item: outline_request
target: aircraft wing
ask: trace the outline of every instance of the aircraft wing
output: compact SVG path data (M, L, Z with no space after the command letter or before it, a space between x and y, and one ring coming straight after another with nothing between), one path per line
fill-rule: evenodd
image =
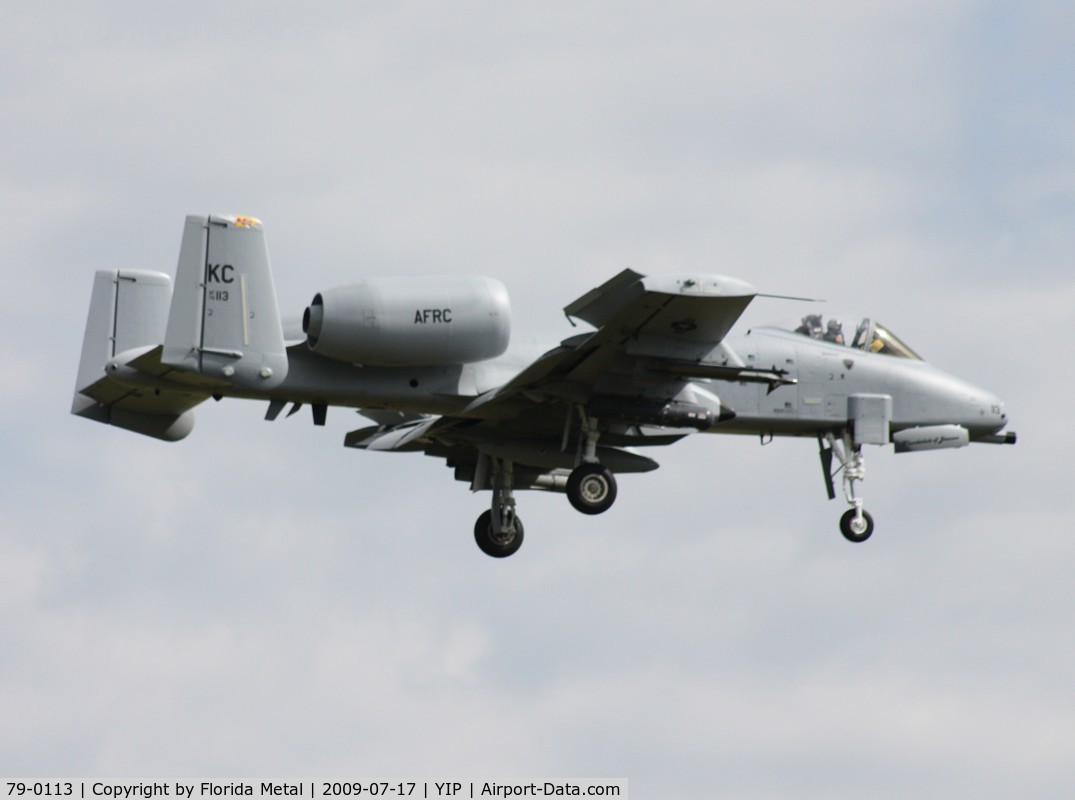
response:
M744 281L716 276L646 277L628 269L564 308L566 315L594 324L596 332L566 340L560 347L543 355L503 387L479 397L464 410L464 416L489 415L497 404L522 394L530 400L553 398L581 404L600 394L665 396L671 400L699 365L742 367L741 363L718 346L757 292ZM672 375L676 364L682 375Z
M651 278L626 270L564 308L566 314L594 325L597 330L571 338L538 358L503 386L478 396L458 414L390 427L367 428L348 434L347 446L384 450L421 450L459 462L474 458L475 451L546 469L568 469L574 465L579 434L580 411L610 423L602 433L601 461L615 471L643 471L655 468L657 463L622 448L637 444L667 444L717 421L722 412L717 397L688 386L692 377L715 377L706 370L747 371L720 343L757 292L743 281L709 275ZM668 415L669 403L683 413Z

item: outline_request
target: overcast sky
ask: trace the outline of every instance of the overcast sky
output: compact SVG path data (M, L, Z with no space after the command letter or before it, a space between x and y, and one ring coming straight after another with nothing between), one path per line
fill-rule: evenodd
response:
M1067 797L1075 780L1075 508L1070 487L1075 309L1075 15L1069 2L797 2L751 3L182 3L13 4L0 15L0 182L4 407L0 437L0 779L628 779L635 798ZM562 495L520 494L527 544L505 562L484 557L473 544L473 520L487 505L433 458L345 451L342 436L364 420L339 409L318 429L306 413L267 424L262 403L207 403L189 439L168 445L68 415L94 269L174 269L186 213L249 213L264 221L283 312L299 314L314 293L364 276L478 273L502 279L512 295L517 336L564 337L563 306L620 270L713 272L743 278L765 292L825 297L828 309L878 317L930 361L1004 397L1020 444L901 456L870 447L864 493L878 529L868 544L849 545L836 530L843 503L826 501L814 442L701 436L656 453L658 472L622 478L617 506L598 518L576 514ZM744 324L805 313L794 302L756 300Z

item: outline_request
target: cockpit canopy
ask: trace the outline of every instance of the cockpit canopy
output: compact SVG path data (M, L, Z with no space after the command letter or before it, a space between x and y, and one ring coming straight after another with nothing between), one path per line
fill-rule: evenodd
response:
M869 318L861 318L836 315L825 317L819 313L803 316L797 328L793 325L781 326L795 333L821 341L825 341L855 349L915 360L922 360L920 356L916 353L887 328Z

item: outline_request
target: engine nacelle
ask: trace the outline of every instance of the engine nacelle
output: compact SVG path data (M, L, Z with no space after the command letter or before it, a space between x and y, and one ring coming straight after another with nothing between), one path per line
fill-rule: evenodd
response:
M317 294L304 314L303 327L310 349L325 357L366 365L393 366L435 366L478 362L501 355L507 348L510 337L510 303L506 288L499 281L482 277L431 277L417 278L384 278L370 279Z

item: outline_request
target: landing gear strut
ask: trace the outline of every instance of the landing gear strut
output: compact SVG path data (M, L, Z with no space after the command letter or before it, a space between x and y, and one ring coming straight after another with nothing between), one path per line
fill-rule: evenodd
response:
M566 490L569 501L575 509L585 514L594 515L602 513L611 507L617 497L617 485L613 474L599 463L596 453L596 445L600 435L597 419L587 416L580 406L579 411L582 420L581 429L585 437L585 441L580 440L581 452L576 457L580 462L569 475Z
M511 461L492 458L492 472L493 494L491 508L482 513L476 521L474 533L477 546L490 557L503 558L513 554L523 545L524 529L522 521L515 513L515 502L513 494L513 465Z
M475 524L474 535L478 547L489 556L503 558L514 554L522 544L524 536L523 523L515 512L513 461L506 459L480 454L470 486L475 491L487 488L491 485L493 492L491 507L480 515ZM567 478L566 488L561 482L557 488L565 488L570 504L580 512L591 515L603 513L613 505L617 495L617 484L612 472L600 464L597 455L597 444L600 434L598 420L587 415L581 406L568 408L568 416L565 422L562 450L566 452L572 429L572 421L576 408L581 421L578 447L574 460L576 465Z
M842 473L842 486L847 502L853 507L842 515L840 522L840 529L845 538L852 542L863 542L872 535L874 528L872 516L863 509L863 500L855 494L855 483L864 480L865 468L861 445L853 442L849 431L845 430L838 441L832 432L819 437L820 455L828 493L830 500L835 498L834 478L837 473ZM831 470L834 457L841 464L835 471Z

